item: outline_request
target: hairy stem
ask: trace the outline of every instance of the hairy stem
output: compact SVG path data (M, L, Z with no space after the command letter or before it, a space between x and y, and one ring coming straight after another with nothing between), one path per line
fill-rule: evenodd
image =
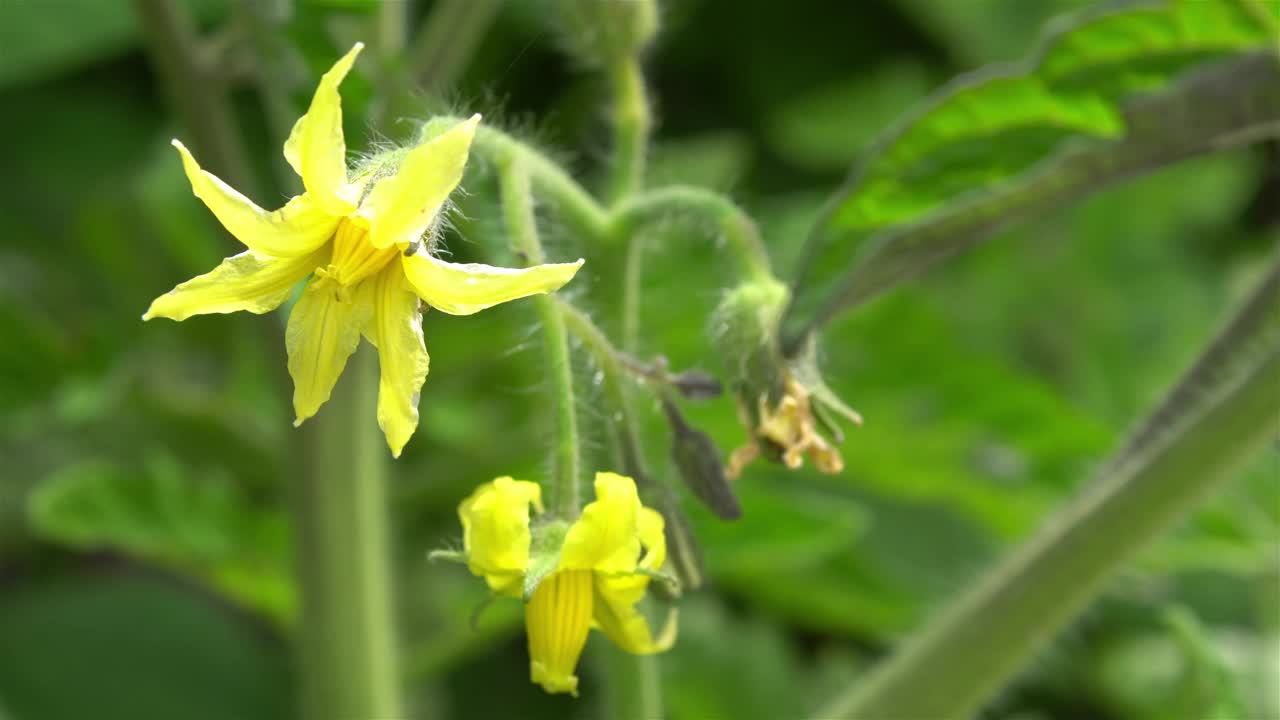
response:
M679 217L691 218L707 222L719 232L744 279L774 280L769 258L754 222L745 212L723 195L706 189L688 186L670 186L634 196L617 207L612 218L611 237L627 239L646 225Z
M996 567L865 680L817 714L825 718L960 718L969 716L1103 589L1104 583L1152 538L1174 525L1198 501L1237 472L1280 434L1280 419L1275 402L1280 363L1280 272L1277 268L1163 404L1084 492L1046 525L1042 532ZM1182 406L1183 412L1171 413L1172 402Z
M388 449L374 419L379 378L377 355L368 345L356 353L324 409L304 426L308 448L308 471L295 488L296 548L302 600L301 625L296 635L305 717L316 720L348 720L352 718L402 718L399 695L388 541L386 489Z
M545 294L532 298L539 315L544 341L544 355L555 403L556 431L554 485L554 504L564 518L575 518L581 509L580 488L580 443L577 423L572 363L564 320L551 297ZM517 156L508 159L500 168L499 178L505 225L514 248L523 255L529 265L542 264L546 259L538 235L529 174L525 169L523 158Z
M608 66L608 75L613 97L611 115L614 131L614 147L608 196L611 203L616 204L640 190L643 186L647 148L652 119L639 60L636 56L624 56Z
M499 165L518 159L528 174L534 191L550 202L563 220L576 234L585 239L599 241L604 239L609 229L609 213L558 164L538 151L503 132L482 124L477 131L472 152ZM463 119L454 117L441 117L436 121L452 125Z

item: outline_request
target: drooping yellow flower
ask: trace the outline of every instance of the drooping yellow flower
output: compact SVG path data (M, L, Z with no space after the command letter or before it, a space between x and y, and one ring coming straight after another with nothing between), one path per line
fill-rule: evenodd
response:
M633 479L604 471L595 475L596 500L585 507L577 520L567 527L554 521L531 529L529 506L542 513L540 486L504 476L479 487L459 507L467 563L472 573L484 578L495 594L526 598L526 621L532 680L551 693L577 693L578 679L574 672L592 624L619 647L634 654L651 654L667 650L675 641L676 617L673 609L656 640L645 617L637 608L652 578L660 572L667 556L662 515L641 505Z
M445 262L431 255L422 239L461 178L479 116L463 121L437 137L349 176L338 88L363 46L358 43L322 77L307 113L297 121L284 147L284 156L303 181L305 192L274 211L266 211L201 167L180 141L174 141L195 194L248 250L225 260L213 271L183 283L153 302L143 318L165 317L180 321L194 315L245 310L260 315L283 304L299 281L312 278L290 314L286 335L289 371L294 381L295 426L313 415L324 404L362 335L379 350L380 377L377 417L393 453L397 458L418 424L418 394L428 371L429 360L420 326L422 302L452 315L468 315L509 300L556 290L572 278L583 261L515 269Z

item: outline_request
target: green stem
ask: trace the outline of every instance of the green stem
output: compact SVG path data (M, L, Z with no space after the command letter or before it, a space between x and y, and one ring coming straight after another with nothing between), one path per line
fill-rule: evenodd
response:
M1201 498L1234 475L1280 433L1280 418L1275 401L1280 372L1280 270L1274 272L1171 396L1083 494L1048 523L1043 531L994 569L863 682L817 714L825 718L961 718L971 714L1104 588L1104 582L1152 538L1174 525ZM1171 411L1174 402L1185 409L1180 414Z
M388 535L386 485L388 448L374 420L379 377L377 354L367 345L356 353L323 410L304 426L308 448L308 472L300 474L295 492L298 572L302 598L301 621L297 637L305 717L311 720L350 720L354 718L402 718L399 696Z
M603 709L602 716L615 720L660 720L664 712L659 668L656 656L639 656L630 654L610 644L602 644L598 649L596 657L605 679L602 699Z
M744 279L773 281L774 277L768 256L754 221L734 203L719 193L701 188L688 186L671 186L635 195L617 207L612 217L611 238L629 238L646 225L684 215L710 222L721 234Z
M410 77L415 79L422 88L433 91L449 87L465 69L502 5L501 0L438 0L432 7L415 37L409 66Z
M518 159L528 174L534 190L552 203L559 215L578 236L592 240L602 240L609 230L609 217L606 210L558 164L533 148L492 127L483 124L478 128L472 152L499 165ZM443 117L436 120L451 125L463 119L453 117Z
M250 170L232 117L225 79L221 74L218 59L208 57L186 5L172 0L136 0L135 5L154 55L153 67L160 74L183 123L192 134L191 143L207 168L250 197L257 195L257 182Z
M645 171L645 162L652 118L639 59L632 54L618 59L609 65L608 73L613 99L611 113L614 130L614 148L608 197L612 205L642 190Z
M565 518L575 518L581 510L580 487L580 444L577 423L572 363L564 320L550 295L540 295L532 298L539 315L544 341L545 360L556 405L556 427L554 500L558 513ZM538 236L530 178L521 157L516 155L500 166L499 179L504 219L510 239L515 249L524 255L528 266L545 263L545 255Z
M643 274L643 255L646 247L643 236L638 235L631 238L627 245L623 273L621 312L622 318L622 349L630 354L637 350L640 320L640 299Z

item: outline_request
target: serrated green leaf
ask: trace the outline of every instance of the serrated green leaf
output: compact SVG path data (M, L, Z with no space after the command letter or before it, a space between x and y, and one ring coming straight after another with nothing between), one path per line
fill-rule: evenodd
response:
M287 529L282 515L252 507L227 478L216 476L197 478L186 476L175 462L160 456L141 472L131 472L109 462L86 462L63 470L39 484L28 497L28 519L36 533L47 540L82 550L118 552L187 576L238 603L286 625L295 610L289 567Z

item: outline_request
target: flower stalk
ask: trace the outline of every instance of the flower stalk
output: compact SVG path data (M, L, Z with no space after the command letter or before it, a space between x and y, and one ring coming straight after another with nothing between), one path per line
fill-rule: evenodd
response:
M635 55L627 55L609 64L608 73L613 99L611 114L614 128L614 148L608 197L611 203L616 204L640 191L643 186L647 148L652 125L652 116L639 60Z
M572 363L564 320L550 296L539 296L534 300L543 336L545 361L555 405L556 437L554 455L554 491L552 500L557 511L563 518L575 517L580 509L580 443L577 422ZM538 265L545 262L545 254L538 235L530 177L525 167L525 157L514 155L501 165L499 179L504 221L513 247L524 256L529 265Z

